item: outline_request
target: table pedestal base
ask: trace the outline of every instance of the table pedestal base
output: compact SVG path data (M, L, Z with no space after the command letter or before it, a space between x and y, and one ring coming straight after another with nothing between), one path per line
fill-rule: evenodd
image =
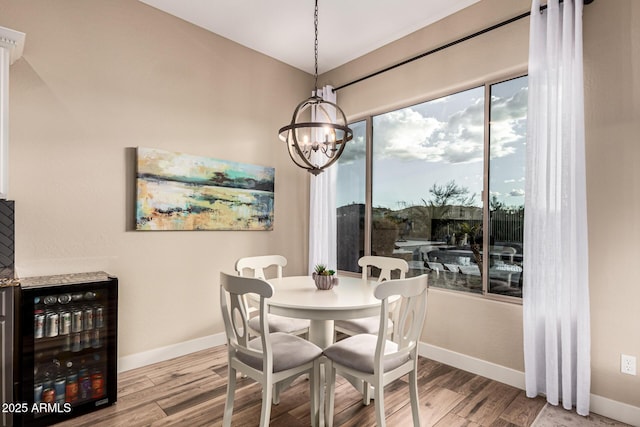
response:
M328 347L333 344L334 338L334 320L317 320L311 319L310 322L309 337L309 341L324 349Z

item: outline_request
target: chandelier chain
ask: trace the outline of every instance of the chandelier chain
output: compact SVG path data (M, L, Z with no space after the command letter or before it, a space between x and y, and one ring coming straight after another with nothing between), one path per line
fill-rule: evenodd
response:
M316 0L315 3L314 21L315 31L315 42L314 46L315 60L315 72L314 76L315 80L315 91L317 95L318 83L318 0Z

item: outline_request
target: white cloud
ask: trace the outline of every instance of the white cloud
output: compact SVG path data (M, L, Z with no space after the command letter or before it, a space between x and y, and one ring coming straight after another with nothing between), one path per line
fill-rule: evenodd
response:
M522 189L513 189L513 190L509 192L509 195L513 197L521 197L525 195L525 191Z
M515 142L522 142L526 134L527 100L528 93L527 88L522 88L510 98L500 98L495 96L492 98L491 117L491 153L492 157L502 157L511 154L515 152Z
M378 117L374 124L375 132L374 136L375 140L374 147L376 155L380 155L408 159L416 158L431 161L438 161L442 154L441 148L427 143L430 136L441 127L442 123L432 117L425 117L411 108L407 108L388 113Z
M450 100L450 96L445 96L429 101L431 103L445 103L449 101Z
M354 160L361 161L365 158L366 152L366 148L365 139L364 135L359 134L353 137L351 141L347 142L347 144L339 160L340 164L347 164L353 162Z
M418 105L394 111L374 117L374 157L390 157L406 160L420 160L429 162L466 163L481 161L484 156L484 102L482 98L466 99L453 95ZM516 152L517 143L522 144L526 130L527 91L525 87L509 98L494 97L492 101L491 138L491 155L493 159L507 156ZM440 120L434 110L441 108L443 112L455 109L455 105L464 105L465 101L468 107L459 109ZM345 155L350 159L354 154L364 156L364 144L357 150ZM443 105L435 108L434 103Z
M482 103L478 102L471 106L450 116L448 121L440 121L433 117L426 117L411 107L378 116L375 123L374 148L376 156L396 157L401 159L420 160L435 162L463 163L481 160L483 156L483 134Z

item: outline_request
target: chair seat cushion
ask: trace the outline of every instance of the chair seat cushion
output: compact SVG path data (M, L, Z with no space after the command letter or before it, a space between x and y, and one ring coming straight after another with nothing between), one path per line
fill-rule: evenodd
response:
M322 354L322 350L314 344L300 337L284 333L272 333L270 335L273 358L273 372L279 372L294 368L312 361ZM242 353L238 352L236 356L240 360L253 368L261 370L263 366L263 359ZM248 347L255 350L262 350L262 342L260 337L250 340Z
M310 324L310 321L306 319L299 319L281 316L273 314L268 314L267 318L269 326L269 331L272 333L278 332L287 333L294 333L309 328ZM259 316L255 316L249 320L249 327L256 331L260 331L260 323Z
M377 334L379 330L380 318L379 316L375 316L371 317L357 319L339 320L335 320L335 327L350 331L356 334ZM388 318L387 327L389 329L393 328L393 322Z
M374 358L378 336L377 335L365 334L359 334L342 340L330 346L323 351L324 355L331 360L341 365L366 373L374 374ZM392 370L409 360L409 355L404 355L394 356L384 359L383 366L384 371ZM397 344L391 341L386 340L384 355L396 352L398 348Z

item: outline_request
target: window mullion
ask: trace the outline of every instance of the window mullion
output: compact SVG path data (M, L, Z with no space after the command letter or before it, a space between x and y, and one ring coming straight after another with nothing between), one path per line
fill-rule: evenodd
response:
M372 211L372 176L373 154L373 123L372 116L367 116L366 121L366 143L365 160L366 164L365 195L365 221L364 225L365 229L364 236L364 255L371 255L372 241ZM369 276L371 272L367 270L367 276Z
M488 84L484 84L484 141L483 176L483 187L482 196L483 216L482 231L483 243L482 247L483 251L482 260L483 264L482 279L482 294L487 295L489 288L489 274L490 252L490 223L489 200L490 148L490 122L491 100L491 86Z

